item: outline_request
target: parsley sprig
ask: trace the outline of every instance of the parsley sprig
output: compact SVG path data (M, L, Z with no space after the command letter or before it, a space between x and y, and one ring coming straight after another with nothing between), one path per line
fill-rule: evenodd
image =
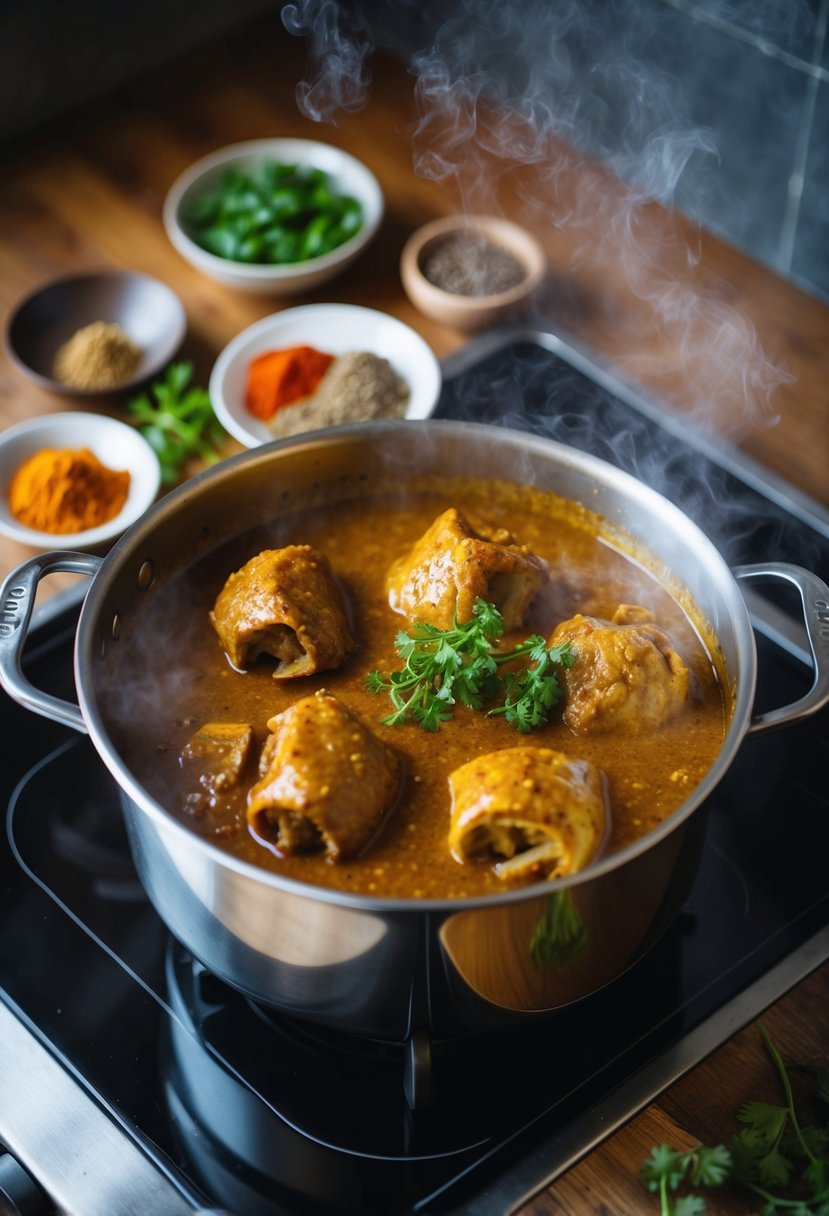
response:
M405 662L403 668L384 677L377 669L365 676L366 687L373 692L387 691L395 711L380 720L384 725L396 725L408 719L430 732L452 717L452 707L458 702L476 711L497 700L502 703L489 709L490 714L501 714L522 734L546 723L551 708L562 698L555 668L570 666L575 659L569 643L549 648L541 635L533 635L508 651L497 650L496 642L504 633L503 619L496 606L479 598L475 603L471 620L444 630L425 622L414 623L411 634L401 630L395 637L395 649ZM499 668L523 659L531 666L500 676Z
M800 1125L788 1070L761 1020L756 1025L780 1080L784 1103L746 1102L736 1116L745 1127L732 1137L730 1149L721 1144L709 1149L701 1144L684 1154L664 1144L654 1147L639 1173L646 1187L660 1196L661 1216L702 1216L706 1209L704 1197L693 1192L675 1195L682 1185L716 1187L730 1182L748 1190L764 1201L760 1216L829 1216L829 1134L824 1127ZM816 1082L818 1099L825 1103L829 1097L829 1068L811 1069Z
M182 361L168 365L163 377L151 384L149 393L143 393L129 401L126 408L139 425L139 430L158 456L161 467L162 485L172 485L177 481L185 462L194 456L210 466L221 458L219 446L225 437L225 433L213 411L207 390L195 386L188 388L193 372L193 362Z

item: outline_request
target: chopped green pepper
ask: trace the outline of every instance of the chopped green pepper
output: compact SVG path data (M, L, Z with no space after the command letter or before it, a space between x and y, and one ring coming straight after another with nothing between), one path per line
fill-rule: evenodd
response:
M327 175L322 170L270 161L265 161L249 172L233 169L226 171L219 186L193 200L185 214L185 227L192 239L203 248L221 258L247 263L290 264L319 257L337 248L353 237L363 225L363 209L357 198L336 193Z

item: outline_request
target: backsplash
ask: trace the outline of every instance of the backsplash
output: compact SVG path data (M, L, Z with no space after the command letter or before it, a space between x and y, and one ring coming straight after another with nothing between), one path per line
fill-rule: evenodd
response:
M693 121L710 131L716 155L702 162L691 162L677 183L675 204L706 227L813 293L829 297L829 44L826 33L829 2L729 3L725 0L657 0L652 4L657 30L646 54L675 79ZM665 20L659 9L670 11L671 20Z
M390 1L365 0L364 9L380 41L422 65L441 56L470 89L480 85L481 74L506 103L534 116L577 147L608 162L623 179L640 183L644 194L677 207L701 225L818 297L829 298L829 0L554 0L514 0L500 5L474 0L397 4L389 22Z

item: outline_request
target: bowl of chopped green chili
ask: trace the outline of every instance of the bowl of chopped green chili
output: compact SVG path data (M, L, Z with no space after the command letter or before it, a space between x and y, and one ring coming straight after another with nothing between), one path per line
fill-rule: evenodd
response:
M272 138L231 145L206 156L183 172L169 190L162 213L168 237L180 254L198 270L222 284L249 292L274 295L293 295L313 288L342 271L361 253L379 228L385 204L378 180L363 163L339 148L311 140Z

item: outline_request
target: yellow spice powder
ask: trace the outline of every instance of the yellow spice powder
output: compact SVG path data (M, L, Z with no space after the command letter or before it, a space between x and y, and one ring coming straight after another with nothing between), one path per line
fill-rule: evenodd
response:
M35 530L55 534L70 534L96 527L107 522L119 513L125 503L130 483L130 472L108 469L89 449L69 450L43 449L24 462L16 472L9 487L8 497L11 512L24 525Z

